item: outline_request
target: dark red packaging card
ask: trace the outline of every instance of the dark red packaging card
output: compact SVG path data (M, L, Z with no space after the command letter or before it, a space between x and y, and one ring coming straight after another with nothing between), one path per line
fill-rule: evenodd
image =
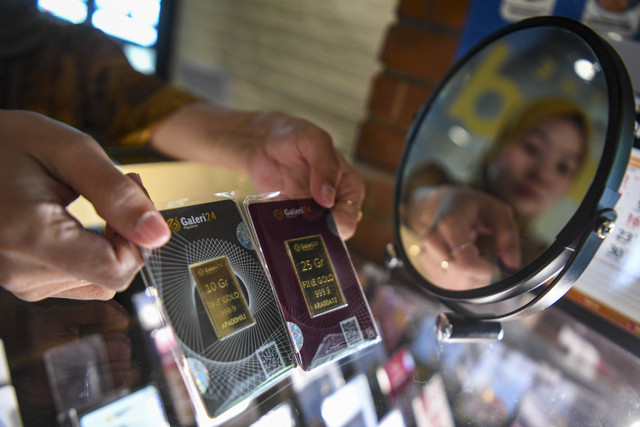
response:
M327 362L341 357L378 340L379 336L367 302L345 245L339 234L331 211L320 206L312 199L280 200L258 200L253 198L245 201L247 212L291 334L299 357L299 364L306 371Z

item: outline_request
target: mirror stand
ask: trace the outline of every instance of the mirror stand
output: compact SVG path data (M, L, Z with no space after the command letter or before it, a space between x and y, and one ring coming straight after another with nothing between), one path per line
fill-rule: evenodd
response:
M435 326L437 341L450 343L469 342L477 342L502 340L504 333L501 322L497 321L479 320L463 316L459 314L448 312L437 315ZM389 242L386 246L386 260L385 265L389 271L403 269L404 263L398 254L395 244Z
M497 321L481 321L474 319L468 318L456 313L442 313L436 317L436 336L439 341L451 343L468 342L499 341L504 337L504 332L501 322Z
M587 226L587 236L579 245L583 247L581 255L583 259L579 256L571 262L563 261L566 265L552 281L545 286L541 286L531 291L536 296L531 300L513 307L503 314L487 315L478 314L466 309L464 304L439 298L437 299L454 312L441 313L437 318L435 326L437 339L441 342L476 342L502 340L504 333L502 326L502 321L509 320L539 311L551 305L564 295L575 281L584 268L583 264L589 260L603 239L614 229L616 215L614 210L607 209L601 211L595 216L599 219L591 226ZM392 271L404 268L404 263L395 244L389 242L386 247L386 267ZM574 248L567 248L567 253L574 253Z

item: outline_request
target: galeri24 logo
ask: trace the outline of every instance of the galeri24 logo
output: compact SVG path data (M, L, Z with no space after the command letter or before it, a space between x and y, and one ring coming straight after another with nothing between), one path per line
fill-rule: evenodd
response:
M167 219L167 224L171 231L174 232L179 232L181 229L181 225L180 221L176 218L171 218Z
M311 206L301 206L297 208L286 208L282 209L276 208L273 212L274 218L277 220L283 220L286 218L288 219L297 217L298 216L307 214L312 211Z

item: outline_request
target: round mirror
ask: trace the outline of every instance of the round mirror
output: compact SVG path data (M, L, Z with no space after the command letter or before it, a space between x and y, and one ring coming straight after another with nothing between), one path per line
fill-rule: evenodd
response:
M495 33L472 50L454 67L414 119L397 176L395 196L395 227L401 259L422 286L445 301L468 304L494 303L541 288L530 296L533 301L563 277L572 283L587 263L615 218L612 210L633 142L633 97L629 78L621 61L610 45L582 24L565 18L545 17L526 20ZM497 315L494 307L477 316ZM514 312L509 303L502 314Z

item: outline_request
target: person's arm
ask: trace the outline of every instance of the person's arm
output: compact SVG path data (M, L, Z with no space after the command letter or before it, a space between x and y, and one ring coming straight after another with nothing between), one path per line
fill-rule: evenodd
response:
M35 301L50 297L60 297L80 299L110 299L116 291L126 288L143 263L136 245L152 248L162 246L170 237L170 231L161 216L138 183L121 173L113 164L96 141L75 129L36 113L21 111L0 110L0 169L4 176L0 183L0 284L21 299ZM86 230L65 209L78 195L83 195L93 204L98 214L105 219L111 232L100 235Z
M151 138L151 146L161 153L175 158L202 161L209 164L222 166L249 174L257 190L262 192L279 191L293 197L312 196L320 205L332 209L342 237L347 240L354 234L364 196L364 183L355 171L335 148L329 134L310 122L284 114L227 110L205 103L194 103L182 107L155 126Z
M101 138L102 144L128 146L149 144L153 149L171 158L203 162L247 173L251 176L254 185L259 192L281 191L293 197L311 196L322 205L332 209L342 237L346 239L354 234L364 196L364 183L334 146L328 133L308 121L280 113L230 110L207 103L195 95L151 76L143 75L132 69L119 47L102 34L93 30L73 26L58 31L70 31L64 37L74 43L71 53L81 77L73 82L76 93L82 93L79 128L90 129ZM71 32L84 37L70 38Z
M231 110L208 103L189 92L133 70L119 48L102 34L74 27L73 31L86 31L85 42L79 44L73 55L84 78L78 83L87 110L82 112L86 119L85 127L98 131L106 145L139 145L148 144L157 151L172 158L202 162L248 173L251 177L254 185L259 192L281 191L292 197L311 196L321 205L332 209L342 237L346 239L354 234L364 196L364 183L334 146L329 134L311 122L282 113Z

